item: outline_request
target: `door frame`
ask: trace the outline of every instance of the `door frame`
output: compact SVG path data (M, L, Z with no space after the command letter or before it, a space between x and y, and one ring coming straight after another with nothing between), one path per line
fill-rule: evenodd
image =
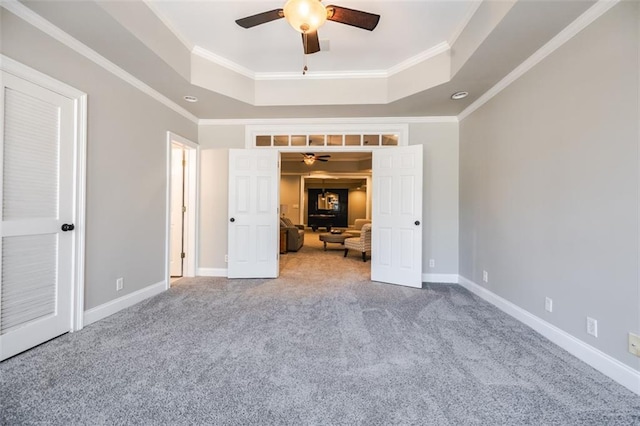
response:
M82 330L84 323L85 256L86 214L86 158L87 136L87 94L77 89L8 57L0 54L0 69L3 71L57 93L72 100L74 105L74 172L74 186L73 190L74 212L73 222L75 226L73 234L72 291L70 332ZM4 138L4 120L0 120L0 138ZM0 114L4 117L4 101L0 105Z
M198 213L199 207L198 203L199 173L200 148L198 144L178 134L167 130L166 141L166 204L165 208L166 214L165 266L165 289L169 290L171 279L170 271L171 223L171 182L172 160L172 146L177 145L185 149L186 158L185 181L184 179L185 195L188 207L184 219L184 244L186 256L183 266L183 277L195 277L197 266Z

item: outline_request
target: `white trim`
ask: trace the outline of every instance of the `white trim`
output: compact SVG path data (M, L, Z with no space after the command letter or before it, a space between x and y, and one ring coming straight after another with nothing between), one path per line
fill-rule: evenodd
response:
M237 73L244 76L255 80L255 73L251 70L240 65L228 59L218 55L206 49L196 45L191 51L191 53L229 70Z
M472 113L490 100L556 50L570 40L582 30L617 4L621 0L599 0L595 5L590 8L537 51L523 62L495 85L467 107L458 116L458 120L462 121Z
M433 283L459 284L459 276L456 274L436 274L422 273L422 282Z
M454 46L455 43L469 23L481 5L484 0L478 0L473 3L467 12L466 16L463 19L458 27L456 28L448 41L449 46Z
M424 117L355 117L349 118L345 117L325 118L304 118L244 119L199 119L198 125L293 125L302 124L306 125L327 124L410 124L437 123L456 123L459 121L457 116L426 116Z
M75 101L76 114L75 175L75 228L74 235L75 239L74 280L75 284L74 295L73 315L71 331L78 331L82 329L84 325L83 320L85 284L85 265L86 213L86 183L87 115L87 95L84 94Z
M160 11L153 1L149 0L142 0L147 6L156 16L190 52L194 47L195 45L175 27L171 21Z
M166 287L166 283L162 281L146 287L88 310L84 312L84 326L88 325L103 319L120 311L165 291Z
M178 144L185 148L188 156L187 161L188 166L185 185L188 189L186 196L188 200L187 222L188 226L185 238L187 245L185 252L188 254L186 261L183 265L183 277L194 277L196 269L196 260L198 256L197 246L197 234L196 229L198 225L198 218L197 213L199 209L198 198L198 187L199 161L199 145L191 140L167 130L166 139L166 208L165 212L166 222L165 257L165 282L169 290L171 282L170 267L171 217L171 183L172 161L172 144Z
M450 51L451 47L447 41L438 44L429 49L422 52L388 69L386 73L385 77L389 77L399 73L415 66L444 52Z
M341 72L315 71L311 70L304 74L297 72L263 73L255 73L254 81L270 81L289 80L287 81L298 80L302 81L309 80L336 80L359 79L384 79L388 78L388 72L379 70L365 71L339 71Z
M85 260L86 212L86 157L87 135L87 95L83 92L6 56L0 54L0 69L3 71L57 93L74 101L74 186L73 195L75 208L73 221L75 226L73 247L74 255L72 268L73 272L72 297L71 305L72 309L70 331L77 331L83 328Z
M227 268L198 268L197 271L197 276L212 277L223 277L227 278L228 272Z
M536 316L485 288L460 275L459 280L460 285L531 328L579 359L634 392L640 395L640 371L635 370L601 351L591 346L568 333Z
M73 50L79 54L87 58L95 63L167 107L193 122L197 124L198 118L187 110L159 92L149 86L95 51L59 28L37 14L16 0L3 0L0 5L22 19Z

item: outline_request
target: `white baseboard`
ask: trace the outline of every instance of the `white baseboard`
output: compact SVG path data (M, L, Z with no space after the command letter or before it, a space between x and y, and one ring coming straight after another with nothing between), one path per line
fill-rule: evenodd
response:
M228 276L227 269L225 268L198 268L197 271L197 276L216 277L226 277Z
M527 311L468 279L462 276L458 276L460 285L533 329L551 341L576 357L640 396L640 372L619 361Z
M138 303L146 299L161 293L166 290L166 283L164 280L160 282L149 286L106 303L90 309L84 312L84 326L88 325L105 318L122 310Z
M422 282L435 283L441 283L456 284L459 282L458 279L459 276L456 274L432 274L422 273Z

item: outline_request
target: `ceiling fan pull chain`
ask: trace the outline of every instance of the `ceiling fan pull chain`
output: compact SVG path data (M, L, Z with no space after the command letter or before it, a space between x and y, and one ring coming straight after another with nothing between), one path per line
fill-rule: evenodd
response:
M306 75L307 69L308 71L307 62L307 56L306 51L307 53L308 40L308 36L306 31L304 32L303 33L304 44L303 55L303 75Z

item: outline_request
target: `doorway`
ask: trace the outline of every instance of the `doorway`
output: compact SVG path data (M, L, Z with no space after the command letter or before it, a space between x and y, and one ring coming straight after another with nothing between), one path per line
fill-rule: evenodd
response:
M370 219L371 208L372 176L372 152L362 150L358 152L326 151L319 152L326 161L308 164L301 153L288 151L280 153L281 162L280 185L280 215L290 219L293 224L305 225L306 230L303 246L297 251L292 251L280 257L283 273L287 274L292 272L291 267L305 267L306 256L317 256L328 263L335 262L335 267L352 269L346 265L354 266L353 274L357 269L360 274L366 274L361 279L369 279L371 264L368 258L366 264L351 251L348 259L344 259L344 246L339 243L323 243L319 236L327 232L348 233L353 227L356 219ZM352 263L350 258L358 259L358 263Z
M167 240L166 244L167 258L167 270L166 277L167 289L171 284L172 280L183 277L191 277L195 276L197 205L197 173L198 145L189 140L171 132L167 132Z
M0 361L62 334L82 328L84 311L84 272L86 128L86 94L1 55L2 62L0 100L0 127L4 129L0 144L0 174L2 222L0 229L2 240L0 295Z

